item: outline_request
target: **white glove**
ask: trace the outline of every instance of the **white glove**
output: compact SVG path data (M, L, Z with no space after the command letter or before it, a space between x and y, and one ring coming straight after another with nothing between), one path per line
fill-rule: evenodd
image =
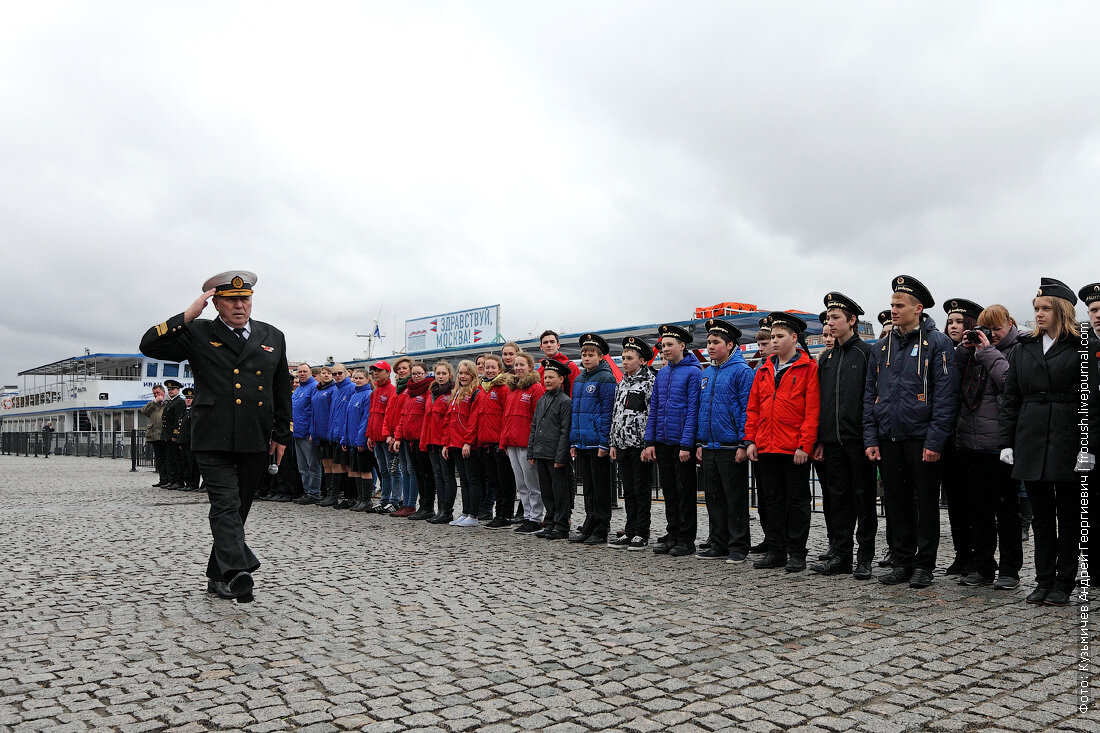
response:
M1010 465L1014 465L1014 453L1012 448L1004 448L1000 453L1000 460L1004 463Z

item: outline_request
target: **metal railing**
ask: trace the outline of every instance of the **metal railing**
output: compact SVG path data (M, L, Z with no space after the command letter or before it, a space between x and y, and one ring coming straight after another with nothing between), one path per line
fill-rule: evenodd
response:
M0 433L0 453L5 455L40 456L69 456L123 459L130 459L132 471L139 466L152 466L154 462L152 447L146 444L144 430L131 430L127 431L69 432L45 433L41 431L29 432L10 432Z

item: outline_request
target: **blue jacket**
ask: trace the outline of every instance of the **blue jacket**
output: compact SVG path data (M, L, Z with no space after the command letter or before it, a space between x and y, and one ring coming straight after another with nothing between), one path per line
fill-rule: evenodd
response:
M615 377L606 361L602 361L592 370L583 370L574 380L572 390L572 413L570 433L570 446L579 449L599 449L608 450L610 446L610 434L617 383Z
M333 443L340 443L344 440L346 425L347 403L355 387L354 382L350 379L345 377L343 381L335 384L334 394L331 396L328 440Z
M312 425L312 398L317 386L316 380L311 376L307 383L301 384L291 393L292 409L293 438L309 438Z
M876 447L887 441L921 439L925 449L942 453L951 433L958 412L959 382L953 343L946 335L938 331L930 318L924 318L918 328L904 335L893 330L871 348L864 394L863 434L865 447Z
M333 382L326 384L317 383L310 397L312 418L310 428L310 438L314 443L325 442L329 441L329 425L331 398L337 391Z
M355 385L347 402L344 436L340 444L349 447L366 447L366 430L369 413L369 403L372 387L369 382L361 386Z
M755 372L748 365L739 349L735 349L722 365L710 364L701 376L697 428L695 439L697 444L709 449L734 448L740 447L743 441L747 407Z
M690 350L678 364L667 364L657 374L650 403L649 417L646 428L645 441L647 446L654 446L658 443L668 445L677 445L683 450L694 451L698 415L701 378L700 362Z

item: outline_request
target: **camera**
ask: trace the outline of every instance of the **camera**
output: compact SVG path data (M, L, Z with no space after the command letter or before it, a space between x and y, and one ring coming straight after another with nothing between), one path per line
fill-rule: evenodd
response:
M977 332L982 332L991 343L992 341L992 331L987 327L979 326L975 328L968 330L965 335L966 341L972 344L981 344L981 340Z

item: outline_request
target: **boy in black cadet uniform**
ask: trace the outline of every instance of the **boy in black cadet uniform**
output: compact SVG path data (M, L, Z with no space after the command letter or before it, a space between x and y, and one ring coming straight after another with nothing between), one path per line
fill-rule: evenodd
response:
M829 561L835 556L833 534L833 515L830 504L830 497L825 488L827 481L826 475L827 467L824 460L818 458L816 452L811 458L811 463L821 489L822 512L825 520L828 543L826 551L817 558L821 561ZM835 344L835 339L828 324L828 310L826 309L819 314L819 321L822 326L824 349L816 356L819 365Z
M956 417L958 404L958 378L953 344L923 311L936 303L927 288L912 276L902 275L894 278L891 306L893 329L872 348L866 383L863 420L866 455L873 461L881 461L888 525L893 525L890 537L894 568L878 581L891 586L908 582L913 589L931 585L940 535L939 501L940 459Z
M812 566L811 571L825 575L852 573L857 580L871 579L877 525L876 502L877 485L875 465L866 458L863 437L863 417L867 370L872 347L859 338L857 318L865 313L855 301L841 293L831 291L824 299L829 327L835 338L834 346L819 359L820 410L818 441L813 457L827 469L818 473L823 485L823 495L829 499L825 510L833 512L829 528L832 557ZM859 547L854 574L852 566L853 530L857 536Z
M162 414L162 433L166 441L165 450L165 464L168 480L164 488L171 489L184 489L182 457L179 442L179 426L185 407L184 401L180 394L182 383L172 379L167 379L164 383L167 390L167 396Z
M756 337L758 349L758 357L754 364L750 364L757 370L764 367L768 358L773 352L771 340L771 314L758 320L758 331ZM766 539L767 503L763 494L759 481L756 481L757 510L762 532L764 536L759 543L750 547L750 553L761 554L768 552L768 544Z
M608 542L609 547L639 551L648 547L651 521L651 473L649 467L642 463L641 454L645 444L644 438L654 378L654 374L648 363L653 355L653 349L643 340L635 335L622 339L622 364L624 376L616 388L610 440L611 444L611 458L615 463L623 484L626 524L623 535Z
M182 394L185 404L185 409L179 423L178 443L181 451L182 481L187 490L195 491L199 489L200 475L191 447L191 411L194 395L194 387L187 387L182 390Z
M882 311L878 314L877 319L880 325L880 329L879 339L885 338L886 334L893 328L891 310L887 309Z
M594 333L581 335L580 342L582 371L573 381L572 393L571 444L570 454L574 458L584 493L585 519L579 533L569 538L570 542L593 546L606 544L609 532L611 515L611 493L610 434L617 382L604 357L610 350L606 340Z
M563 389L571 374L568 366L553 359L544 359L541 363L545 392L536 405L527 450L527 461L537 467L540 491L545 509L545 527L533 536L554 540L566 539L569 535L569 523L571 511L572 473L569 451L572 410L571 401Z

